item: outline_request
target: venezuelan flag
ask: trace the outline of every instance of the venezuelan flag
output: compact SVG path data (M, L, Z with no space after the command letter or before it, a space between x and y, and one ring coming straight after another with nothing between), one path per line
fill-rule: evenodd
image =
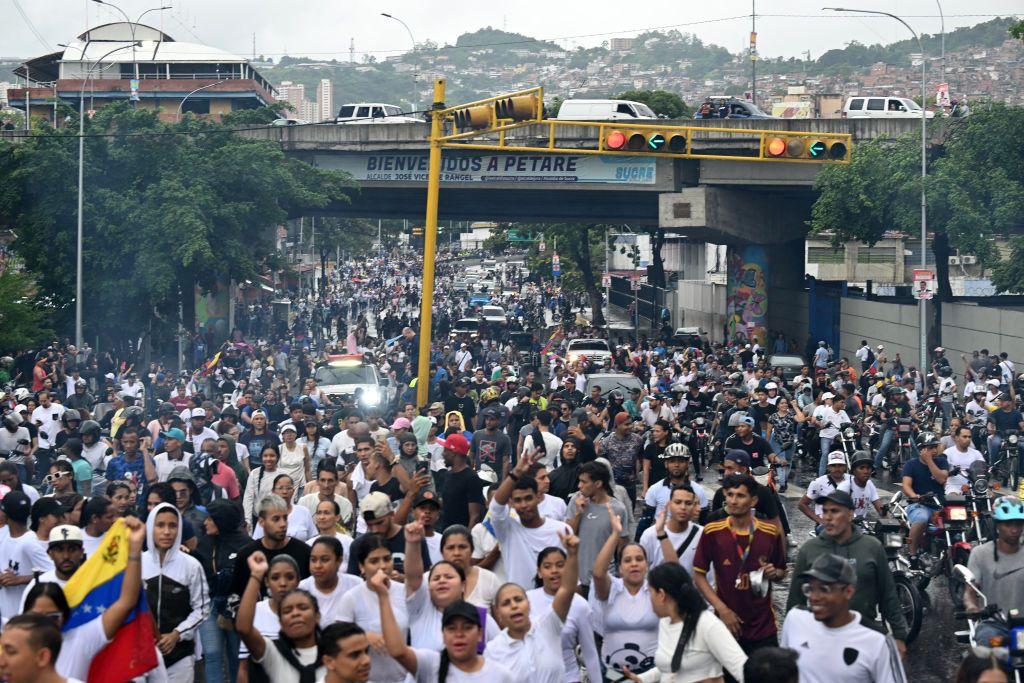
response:
M72 612L69 620L64 626L64 631L68 632L101 617L104 611L119 598L128 563L129 543L129 531L122 519L115 522L104 536L97 552L88 558L65 586L64 592ZM140 596L136 606L109 644L96 655L91 663L87 680L91 683L124 683L156 667L157 663L154 628L144 592L140 591Z

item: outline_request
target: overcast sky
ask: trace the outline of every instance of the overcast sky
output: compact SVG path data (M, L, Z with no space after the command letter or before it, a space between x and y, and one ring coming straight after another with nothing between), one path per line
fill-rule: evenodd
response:
M357 59L369 51L379 58L409 49L410 37L400 24L379 15L385 11L407 22L417 42L431 39L441 44L453 42L459 34L489 25L539 38L554 39L565 47L594 46L612 37L629 36L650 28L675 28L737 52L745 47L750 32L750 0L722 0L700 3L676 0L649 0L639 3L604 0L574 1L526 0L503 4L464 0L290 0L163 0L172 10L150 13L143 22L162 27L177 40L203 43L250 56L255 33L256 52L276 58L284 54L347 59L350 39L354 39ZM842 4L865 9L877 9L901 15L919 32L938 33L941 27L935 0L757 0L758 47L763 56L800 56L808 49L813 59L854 39L866 43L888 43L908 36L905 28L886 18L844 17L820 10L823 5ZM36 55L67 41L90 25L122 19L119 13L88 0L0 0L4 19L0 28L0 57L24 57ZM1024 12L1021 0L942 0L947 30L988 20L993 16ZM117 4L134 19L143 10L162 5L160 0L121 0ZM18 11L19 5L40 35L36 37Z

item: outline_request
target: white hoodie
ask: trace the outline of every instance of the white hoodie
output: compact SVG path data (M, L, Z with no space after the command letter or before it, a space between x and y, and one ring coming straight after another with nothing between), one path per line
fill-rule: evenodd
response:
M147 535L147 549L142 556L142 577L150 609L155 620L158 633L163 634L176 629L180 635L182 644L164 658L168 668L183 657L182 652L187 650L186 656L198 656L195 646L197 631L208 616L211 608L208 587L203 569L198 560L180 551L182 532L181 514L173 505L162 503L151 511L146 521ZM174 544L166 552L162 561L154 543L154 523L156 515L163 511L173 511L178 517L178 530Z

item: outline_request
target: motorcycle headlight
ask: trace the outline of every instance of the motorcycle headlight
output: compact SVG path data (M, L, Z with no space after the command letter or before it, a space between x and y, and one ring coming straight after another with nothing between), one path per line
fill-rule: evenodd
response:
M1020 652L1024 651L1024 629L1017 628L1012 631L1013 637L1013 652Z
M985 479L978 479L973 482L973 491L975 495L981 496L987 494L989 489L989 482Z
M855 434L855 430L851 427L847 427L844 431L844 436L847 438L853 438Z
M699 426L703 426L705 423L704 417L700 417L695 420L695 424Z
M902 548L904 543L902 534L895 532L888 532L884 534L884 541L885 547L895 549Z
M1012 434L1008 436L1007 440L1009 444L1013 445L1017 445L1019 440L1019 436L1016 434Z
M381 398L380 391L375 388L364 390L361 401L368 406L375 406L379 403Z

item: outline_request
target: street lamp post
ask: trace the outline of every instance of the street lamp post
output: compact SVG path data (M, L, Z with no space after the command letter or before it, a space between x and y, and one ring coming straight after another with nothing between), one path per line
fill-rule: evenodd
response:
M201 91L218 85L231 79L222 79L222 80L197 88L191 91L184 96L178 106L176 113L176 122L180 120L185 101L192 95Z
M84 223L83 218L84 172L84 92L96 68L107 56L130 46L122 45L104 54L88 68L85 79L80 90L78 142L78 172L77 205L76 270L75 329L76 347L81 348L83 341L83 241ZM84 47L81 54L84 58ZM135 46L134 41L130 47Z
M927 169L927 119L926 96L926 60L922 42L918 34L905 20L894 14L882 11L831 7L826 7L825 10L886 16L899 22L909 30L918 44L921 55L921 187L920 198L921 216L920 239L920 263L922 271L927 268L927 208L926 191ZM927 301L922 297L919 301L919 370L924 378L927 373L927 330L926 321Z
M412 32L408 25L401 19L391 14L382 12L381 16L391 19L401 24L406 30L409 35L412 45L412 50L415 54L416 42ZM418 83L418 66L414 61L414 83ZM416 88L414 88L414 99L411 104L414 111L416 108Z
M134 23L128 16L119 6L105 0L92 0L97 4L110 7L122 14L129 26L132 38L132 59L134 78L138 81L139 75L138 63L135 56L136 39L135 34L135 26L139 23L144 16L150 12L171 9L171 6L164 6L148 9L141 13Z

